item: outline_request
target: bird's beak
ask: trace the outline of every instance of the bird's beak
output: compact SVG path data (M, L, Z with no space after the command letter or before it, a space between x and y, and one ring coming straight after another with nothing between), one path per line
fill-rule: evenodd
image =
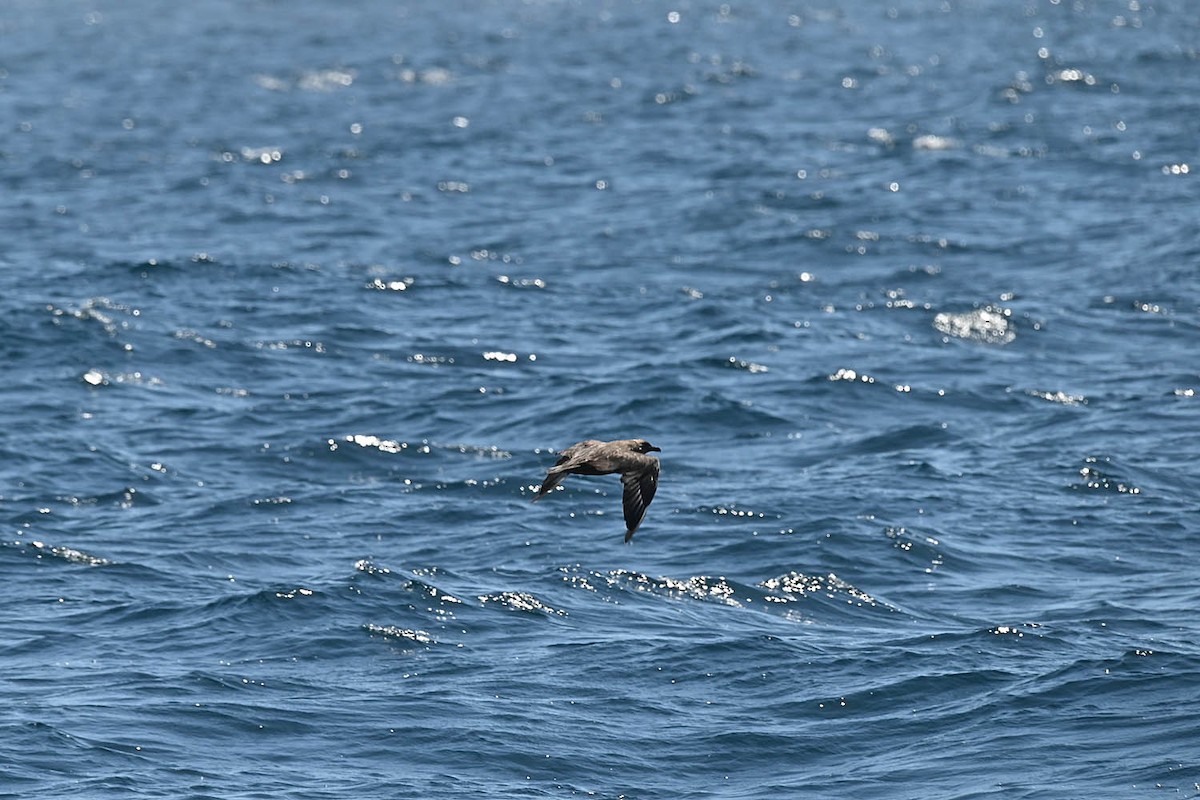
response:
M648 449L648 452L661 452L661 448L651 445L650 445Z

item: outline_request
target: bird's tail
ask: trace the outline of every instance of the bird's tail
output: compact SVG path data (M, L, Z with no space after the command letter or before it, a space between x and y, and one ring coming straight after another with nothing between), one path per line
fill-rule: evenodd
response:
M533 497L532 502L536 502L555 489L562 481L568 473L557 471L552 467L548 472L546 477L534 498Z

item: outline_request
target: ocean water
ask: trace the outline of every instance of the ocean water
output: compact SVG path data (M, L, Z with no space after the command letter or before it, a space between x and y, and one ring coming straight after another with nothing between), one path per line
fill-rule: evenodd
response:
M795 2L191 2L10 0L0 7L0 626L0 796L7 798L1118 798L1200 796L1200 435L1200 13L1186 0L799 0ZM618 480L574 477L537 506L529 502L556 450L581 439L640 436L662 447L660 490L632 544L623 544Z

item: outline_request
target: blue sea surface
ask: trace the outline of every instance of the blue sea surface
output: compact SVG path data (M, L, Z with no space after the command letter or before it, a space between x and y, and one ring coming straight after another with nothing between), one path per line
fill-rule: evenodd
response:
M9 0L0 7L0 798L921 798L1200 797L1200 14L1191 0L587 1ZM659 493L627 546L617 477L572 477L538 505L530 502L556 452L581 439L645 437L662 449Z

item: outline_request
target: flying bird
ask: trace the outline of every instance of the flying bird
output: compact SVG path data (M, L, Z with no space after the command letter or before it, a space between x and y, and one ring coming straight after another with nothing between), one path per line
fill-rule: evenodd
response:
M648 456L647 452L661 452L660 448L654 446L644 439L630 439L605 442L594 440L581 441L561 451L559 461L547 470L547 475L532 502L536 502L553 490L568 474L597 475L620 473L623 486L623 512L627 529L624 540L627 544L631 540L656 492L660 468L658 459Z

